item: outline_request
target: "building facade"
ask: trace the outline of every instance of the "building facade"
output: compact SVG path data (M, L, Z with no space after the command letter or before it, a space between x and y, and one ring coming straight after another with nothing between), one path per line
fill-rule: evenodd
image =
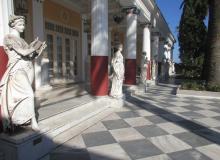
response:
M125 79L124 83L130 85L137 85L136 78L140 73L140 68L143 51L145 52L148 60L147 79L155 81L164 76L167 71L167 62L172 60L172 51L175 41L174 37L169 28L169 27L154 0L61 0L0 0L0 37L0 80L4 72L7 64L7 57L4 52L3 47L3 38L9 31L8 23L9 15L13 14L26 16L26 29L22 36L29 43L37 37L42 41L47 41L47 48L41 58L34 62L35 73L34 88L37 90L43 87L66 83L84 83L88 84L92 95L99 96L103 96L108 95L109 86L110 62L111 57L114 51L114 46L120 43L124 45L123 54L125 61ZM169 52L166 52L165 44L169 44L170 48ZM168 53L167 57L164 53Z

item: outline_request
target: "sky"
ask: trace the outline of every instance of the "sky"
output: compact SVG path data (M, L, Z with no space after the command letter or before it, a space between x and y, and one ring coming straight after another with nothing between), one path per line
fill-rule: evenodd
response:
M178 33L177 29L176 28L178 27L180 19L182 13L182 9L181 11L180 6L183 0L156 0L156 2L161 11L167 22L171 30L175 37L176 41L175 46L174 44L173 58L176 63L180 63L179 56L179 46L177 37Z

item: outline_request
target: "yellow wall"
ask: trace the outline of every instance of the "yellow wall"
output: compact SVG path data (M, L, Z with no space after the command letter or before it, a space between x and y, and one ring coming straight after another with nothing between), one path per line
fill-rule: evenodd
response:
M65 25L81 30L81 18L80 14L65 7L50 0L46 0L45 2L44 0L44 18L47 19L52 20Z

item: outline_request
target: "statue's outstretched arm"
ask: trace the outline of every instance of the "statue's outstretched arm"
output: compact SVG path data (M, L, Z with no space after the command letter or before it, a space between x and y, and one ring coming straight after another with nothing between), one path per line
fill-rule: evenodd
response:
M34 48L30 48L26 49L18 48L13 47L12 49L20 55L25 56L27 56L35 52L35 49Z

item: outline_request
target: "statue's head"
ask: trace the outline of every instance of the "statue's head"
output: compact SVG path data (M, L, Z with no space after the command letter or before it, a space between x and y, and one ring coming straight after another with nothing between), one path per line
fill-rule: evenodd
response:
M122 51L123 49L123 45L121 44L119 44L115 46L116 50L118 51Z
M9 27L10 27L14 29L21 33L22 32L24 31L25 27L25 17L24 16L10 15L9 20Z

